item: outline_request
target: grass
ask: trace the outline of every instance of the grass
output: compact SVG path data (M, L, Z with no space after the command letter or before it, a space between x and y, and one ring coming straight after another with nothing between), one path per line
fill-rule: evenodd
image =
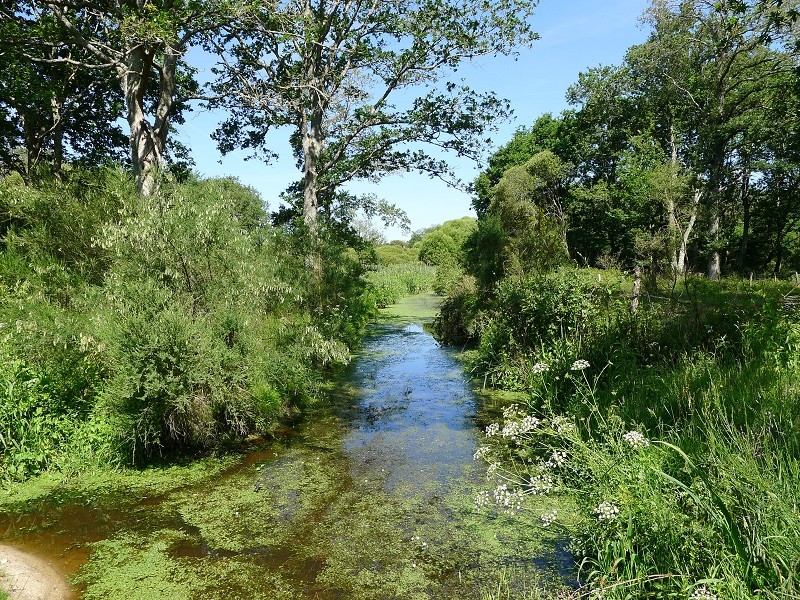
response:
M381 308L388 306L395 303L404 296L423 293L431 290L433 286L437 268L417 262L402 264L392 264L378 267L377 270L368 274L367 281L375 300L376 305Z
M796 508L800 503L800 455L797 368L800 361L796 340L797 315L783 311L780 302L788 284L731 281L714 285L692 281L676 299L656 292L634 320L623 313L597 312L594 321L561 337L540 337L538 344L524 345L513 332L499 356L487 356L485 345L479 346L474 364L488 364L518 391L515 409L498 418L497 435L490 437L489 461L500 461L499 476L516 491L531 495L535 478L545 471L553 479L555 492L572 494L578 505L579 518L568 526L586 592L608 598L709 598L732 599L800 597L800 516ZM544 467L554 452L566 453L564 465ZM572 361L587 357L591 365L585 370L571 371ZM525 415L535 415L541 422L532 429L521 426ZM548 364L549 370L531 369L535 363Z

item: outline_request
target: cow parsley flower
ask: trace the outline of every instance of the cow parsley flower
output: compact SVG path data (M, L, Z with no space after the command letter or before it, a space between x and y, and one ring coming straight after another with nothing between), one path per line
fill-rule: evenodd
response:
M689 600L717 600L718 596L713 592L704 586L698 586L689 597Z
M565 452L556 450L552 454L549 460L545 463L545 467L552 469L563 466L567 460L567 456Z
M615 519L619 515L619 510L617 506L611 502L607 501L603 501L595 510L596 515L599 520L605 520L610 521Z
M553 488L553 478L547 474L541 474L531 478L528 486L530 495L545 495L551 492Z
M489 491L483 490L477 494L475 501L476 506L479 508L485 508L491 504L491 496Z
M522 433L527 433L535 429L539 426L540 422L538 418L531 416L525 416L520 423L520 429Z
M554 523L556 519L557 515L557 511L558 510L554 509L542 515L541 514L541 519L543 527L548 527Z
M533 374L541 374L549 371L551 367L547 364L542 362L537 362L532 366L532 370Z
M622 435L623 438L631 447L636 448L646 447L650 445L650 443L644 435L637 431L630 431Z
M473 455L473 460L479 460L483 458L490 452L490 447L485 445L478 447Z
M585 369L589 367L590 363L582 358L578 360L574 361L571 367L571 371L580 371Z
M522 506L523 494L519 491L511 491L506 484L500 484L495 489L493 493L494 499L496 504L507 511L521 510Z
M499 423L492 423L486 427L486 436L489 437L493 437L493 436L498 434L500 430L500 428Z
M520 432L520 423L516 421L507 421L504 425L501 431L502 437L507 438L511 438L512 440L516 440Z

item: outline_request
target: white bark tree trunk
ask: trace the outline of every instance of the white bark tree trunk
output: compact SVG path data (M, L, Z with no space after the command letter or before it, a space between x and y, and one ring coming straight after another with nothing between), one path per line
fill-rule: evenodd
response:
M709 255L707 276L710 281L717 281L721 276L721 258L719 250L714 246ZM711 244L716 244L718 240L718 236L720 228L720 216L717 207L714 207L714 211L710 218L708 234L709 234L709 240Z
M130 131L129 139L131 159L139 193L146 197L152 196L157 190L157 172L163 167L164 155L169 127L169 119L176 87L177 53L169 48L165 51L162 64L158 69L159 75L158 99L153 123L149 122L145 114L144 97L153 66L154 56L140 45L129 49L126 55L127 61L117 69L126 105L126 115Z

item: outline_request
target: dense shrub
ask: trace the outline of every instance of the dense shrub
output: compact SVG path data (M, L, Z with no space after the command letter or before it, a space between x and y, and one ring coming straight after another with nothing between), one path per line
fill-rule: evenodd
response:
M252 433L266 433L276 420L294 413L316 398L323 373L345 363L375 305L361 277L363 268L360 256L337 239L320 243L315 250L322 267L318 272L308 267L308 249L299 234L271 228L259 196L231 179L163 183L159 193L146 200L135 194L133 183L119 171L72 171L63 183L45 181L29 187L12 178L0 183L0 214L3 218L0 261L0 344L4 393L0 401L0 467L3 478L23 478L46 468L79 469L88 464L141 462L156 454L202 449Z
M471 217L461 217L463 218L448 221L418 233L411 239L411 245L419 248L419 260L431 266L459 265L462 261L462 248L466 240L476 228L476 220Z

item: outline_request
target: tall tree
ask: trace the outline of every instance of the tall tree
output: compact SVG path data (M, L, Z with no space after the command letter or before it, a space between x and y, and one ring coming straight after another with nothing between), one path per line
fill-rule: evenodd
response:
M181 80L181 63L184 54L202 32L209 31L241 15L234 0L106 0L88 3L65 0L52 1L28 0L4 3L0 9L3 18L33 30L47 22L53 21L63 33L63 39L41 36L27 40L31 50L25 55L31 60L45 64L73 65L83 69L112 73L121 89L129 131L130 155L139 191L148 196L154 191L156 171L163 165L169 131L175 112ZM47 50L63 46L65 42L81 50L81 55L48 54Z
M242 147L268 159L271 153L264 136L278 126L291 126L291 142L302 174L303 218L310 231L316 231L319 207L337 196L333 191L352 179L377 179L388 172L418 170L440 178L450 175L447 165L430 147L477 159L485 145L484 132L509 113L506 103L491 93L481 94L452 82L440 83L466 60L483 55L510 54L517 46L529 44L535 37L528 23L535 0L505 0L489 3L476 0L392 0L283 0L262 6L249 21L247 31L232 31L215 49L224 56L215 86L231 116L215 135L223 152Z
M703 180L702 198L707 227L708 277L717 280L722 270L721 252L725 239L725 215L741 181L742 162L741 143L750 121L761 113L765 93L779 84L783 73L790 72L794 65L790 53L779 51L778 39L787 32L788 14L795 2L758 2L747 0L654 0L646 18L654 29L640 56L650 58L649 68L686 108L696 135L694 168Z
M65 159L99 162L105 159L120 160L126 139L116 121L121 113L122 99L118 87L102 73L81 68L76 64L82 57L80 48L72 47L64 31L52 20L34 24L33 29L6 20L1 27L0 52L4 61L4 68L0 73L0 116L4 123L5 151L0 152L0 166L6 170L15 170L29 176L42 162L48 162L57 175ZM49 48L31 47L28 40L49 39ZM64 62L48 62L59 57Z

